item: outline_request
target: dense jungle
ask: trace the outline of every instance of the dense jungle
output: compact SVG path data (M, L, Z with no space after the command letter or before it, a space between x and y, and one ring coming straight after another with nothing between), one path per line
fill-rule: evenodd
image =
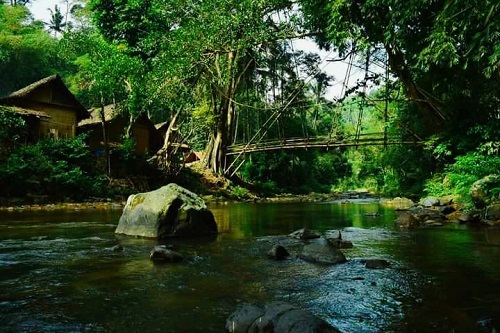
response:
M89 148L85 130L63 139L28 137L29 121L4 103L0 117L0 197L3 204L64 201L119 200L138 190L151 189L172 181L196 190L235 199L282 194L331 193L361 188L384 196L452 195L466 206L473 206L468 192L473 183L500 170L499 144L500 108L500 3L492 1L304 0L223 1L106 0L66 1L49 9L50 21L34 20L27 1L13 0L0 4L0 96L4 97L50 75L58 74L84 108L102 112L102 146L98 157ZM145 116L154 124L165 123L167 128L158 152L137 151L130 125ZM104 109L110 104L126 120L119 142L108 142ZM498 197L500 188L497 180L487 189L492 197ZM339 62L345 66L333 74L328 69ZM188 164L186 155L196 154L198 162ZM315 139L323 143L317 147L309 146Z
M500 327L500 1L490 0L0 0L0 332L346 332L430 332L497 333Z

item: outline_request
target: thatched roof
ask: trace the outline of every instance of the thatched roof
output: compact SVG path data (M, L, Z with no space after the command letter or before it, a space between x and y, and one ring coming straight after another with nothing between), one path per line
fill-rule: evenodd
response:
M49 86L53 92L58 92L63 95L70 102L64 104L57 101L50 101L48 104L58 105L71 108L76 110L78 119L84 119L90 117L86 109L69 90L62 80L60 76L57 74L42 79L12 93L4 98L0 98L0 104L4 105L15 106L20 102L25 101L38 101L33 98L34 93L45 86Z
M43 118L50 118L50 116L44 112L43 111L31 110L19 107L13 106L0 106L0 109L11 111L23 116L25 115L28 116L33 116Z
M99 124L102 122L101 113L101 109L99 108L93 108L88 111L90 115L90 117L79 122L77 126L82 126ZM118 110L114 104L111 104L104 107L104 111L105 121L110 121L120 114Z

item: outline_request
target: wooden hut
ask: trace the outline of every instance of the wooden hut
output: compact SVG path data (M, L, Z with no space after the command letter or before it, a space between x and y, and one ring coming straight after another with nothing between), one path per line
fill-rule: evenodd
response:
M135 152L138 154L145 154L143 153L154 154L162 145L162 140L161 136L156 130L154 125L147 116L141 115L132 124L130 130L130 137L134 139L135 143ZM108 105L104 107L107 138L110 147L116 147L120 145L124 138L127 130L129 128L130 120L128 116L120 112L119 108L115 105ZM87 133L88 137L87 142L91 150L98 154L104 150L104 143L101 112L100 107L90 110L90 118L81 121L78 125L78 133Z
M36 82L26 87L12 93L4 98L0 98L0 104L6 109L16 112L24 118L29 128L30 135L33 140L50 137L55 139L62 138L73 138L76 134L76 128L79 121L89 117L89 114L85 108L68 89L59 75L52 75Z

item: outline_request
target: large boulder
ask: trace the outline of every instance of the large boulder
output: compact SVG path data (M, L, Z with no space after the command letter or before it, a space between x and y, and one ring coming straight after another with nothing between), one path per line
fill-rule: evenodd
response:
M217 233L217 224L211 211L207 209L205 202L200 197L184 188L175 184L169 184L154 191L132 195L128 199L117 227L115 233L150 238L156 238L211 235Z
M264 307L260 307L253 305L248 305L239 309L229 316L225 325L226 332L235 333L312 333L339 333L341 332L323 320L306 311L296 308L288 303L280 302L274 302L265 305Z
M500 188L500 175L489 175L473 183L469 191L469 194L474 204L478 208L483 208L489 204L496 199L494 196L494 189Z

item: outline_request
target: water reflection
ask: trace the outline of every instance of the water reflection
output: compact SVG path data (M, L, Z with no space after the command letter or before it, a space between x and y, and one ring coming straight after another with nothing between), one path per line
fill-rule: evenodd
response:
M473 332L478 330L477 320L488 322L500 319L500 265L499 231L470 230L459 225L402 232L394 228L395 212L376 203L315 203L215 204L211 205L221 233L214 239L172 240L187 260L180 265L155 265L149 259L149 252L157 241L115 235L114 231L121 211L40 212L8 213L0 217L0 332L61 332L78 331L101 332L221 332L226 318L239 304L283 300L311 311L346 332ZM318 266L294 258L281 262L269 261L264 254L276 243L284 240L282 236L302 227L307 227L335 235L341 229L344 238L352 241L356 247L344 251L349 262L335 266ZM383 258L391 262L390 268L383 270L366 270L361 258ZM123 251L114 252L109 249L116 244L123 245Z

